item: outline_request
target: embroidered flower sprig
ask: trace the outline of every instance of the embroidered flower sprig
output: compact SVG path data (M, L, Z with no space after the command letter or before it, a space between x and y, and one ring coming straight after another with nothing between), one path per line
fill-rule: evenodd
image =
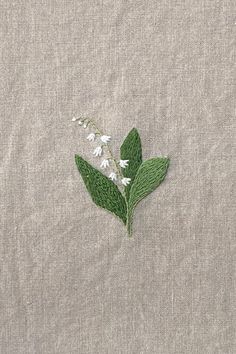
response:
M87 189L91 196L93 201L99 206L111 212L121 219L127 228L128 235L131 236L132 232L132 222L134 209L139 202L156 188L157 188L164 179L166 175L169 164L169 157L158 157L143 161L142 156L142 151L141 140L137 129L132 129L121 146L119 159L115 158L111 149L110 144L112 140L111 136L104 134L96 125L93 120L86 118L78 118L74 117L71 121L76 122L82 127L89 130L87 137L87 141L96 145L93 151L94 157L101 158L100 167L103 172L108 172L106 175L91 165L79 155L75 155L76 164L85 184Z

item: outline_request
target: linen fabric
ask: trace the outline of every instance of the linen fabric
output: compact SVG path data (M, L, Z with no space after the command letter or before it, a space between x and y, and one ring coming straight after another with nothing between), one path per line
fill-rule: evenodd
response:
M1 85L0 158L0 321L1 329L0 354L232 354L236 352L235 335L235 209L235 65L236 5L234 0L135 0L28 0L14 1L0 0L1 51L0 68ZM85 139L90 132L71 121L72 116L92 116L105 134L112 137L111 146L117 157L124 138L134 126L141 135L144 159L159 156L170 156L170 165L166 179L159 188L137 206L133 224L133 237L128 239L125 228L119 220L93 204L75 164L74 155L78 153L98 168L101 160L92 156L95 144Z

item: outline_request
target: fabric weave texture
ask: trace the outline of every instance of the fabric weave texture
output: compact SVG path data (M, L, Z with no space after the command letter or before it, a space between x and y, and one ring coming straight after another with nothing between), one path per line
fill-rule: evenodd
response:
M0 354L232 354L236 353L235 328L235 208L236 155L235 98L235 70L236 0L85 0L0 0L0 83L1 87L0 106L0 323L1 330ZM121 143L131 128L137 127L142 139L142 160L158 156L169 156L171 161L165 181L135 208L132 238L128 238L120 220L94 205L81 180L74 162L74 154L79 153L95 167L97 159L91 158L93 150L70 119L77 114L95 118L101 129L114 138L114 152L118 156Z

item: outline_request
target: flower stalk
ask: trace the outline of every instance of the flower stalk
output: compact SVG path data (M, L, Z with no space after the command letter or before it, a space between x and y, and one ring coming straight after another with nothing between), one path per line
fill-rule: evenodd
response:
M101 141L103 144L99 147L97 147L94 151L94 155L97 156L101 156L102 154L101 148L102 149L106 149L108 154L107 160L112 161L114 170L115 170L116 175L120 178L121 181L122 193L126 201L126 198L124 192L124 188L130 181L130 179L124 178L121 168L125 168L128 164L128 160L121 160L119 163L114 156L110 147L108 143L110 142L111 138L111 137L104 134L102 130L98 128L98 127L92 119L86 118L81 119L81 118L75 119L77 118L73 118L72 121L74 121L78 120L80 125L83 125L84 128L90 127L94 129L95 133L90 133L87 138L90 142L95 140L95 136L99 136ZM117 178L115 178L114 174L112 174L111 179L116 182ZM103 164L102 168L107 167L107 163L105 167Z
M74 117L71 121L76 122L85 129L89 127L89 128L93 129L92 130L87 137L88 142L94 142L98 136L100 140L100 145L96 147L92 154L99 158L103 155L105 150L106 152L105 156L100 165L100 168L104 170L109 167L113 167L113 172L110 173L108 177L110 179L115 183L120 180L118 187L120 187L123 196L128 210L128 201L125 192L125 187L131 182L131 178L124 177L123 172L122 174L122 169L125 169L128 165L129 160L117 160L114 156L109 144L111 140L110 136L104 134L102 130L98 128L98 127L92 119L86 118L78 118ZM127 219L126 227L127 225L128 236L130 237L132 233L131 228L131 223ZM111 161L112 165L109 165ZM129 215L126 216L129 219Z

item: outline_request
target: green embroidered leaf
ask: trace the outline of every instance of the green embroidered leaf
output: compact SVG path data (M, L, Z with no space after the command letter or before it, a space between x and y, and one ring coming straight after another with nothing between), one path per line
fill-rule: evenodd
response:
M137 173L130 192L130 198L128 204L127 225L129 233L131 232L131 228L133 211L136 205L145 197L157 188L164 179L166 175L169 164L169 158L152 158L142 163Z
M93 167L86 161L82 157L75 155L76 164L85 184L87 189L93 200L95 204L113 213L117 216L126 224L126 220L127 208L125 200L118 188L110 179Z
M122 160L129 160L128 165L126 168L122 169L122 170L124 177L132 178L130 184L125 187L125 192L127 200L129 199L130 190L137 172L142 162L142 151L141 140L138 132L137 129L133 128L129 133L125 140L124 141L120 149L121 157Z

